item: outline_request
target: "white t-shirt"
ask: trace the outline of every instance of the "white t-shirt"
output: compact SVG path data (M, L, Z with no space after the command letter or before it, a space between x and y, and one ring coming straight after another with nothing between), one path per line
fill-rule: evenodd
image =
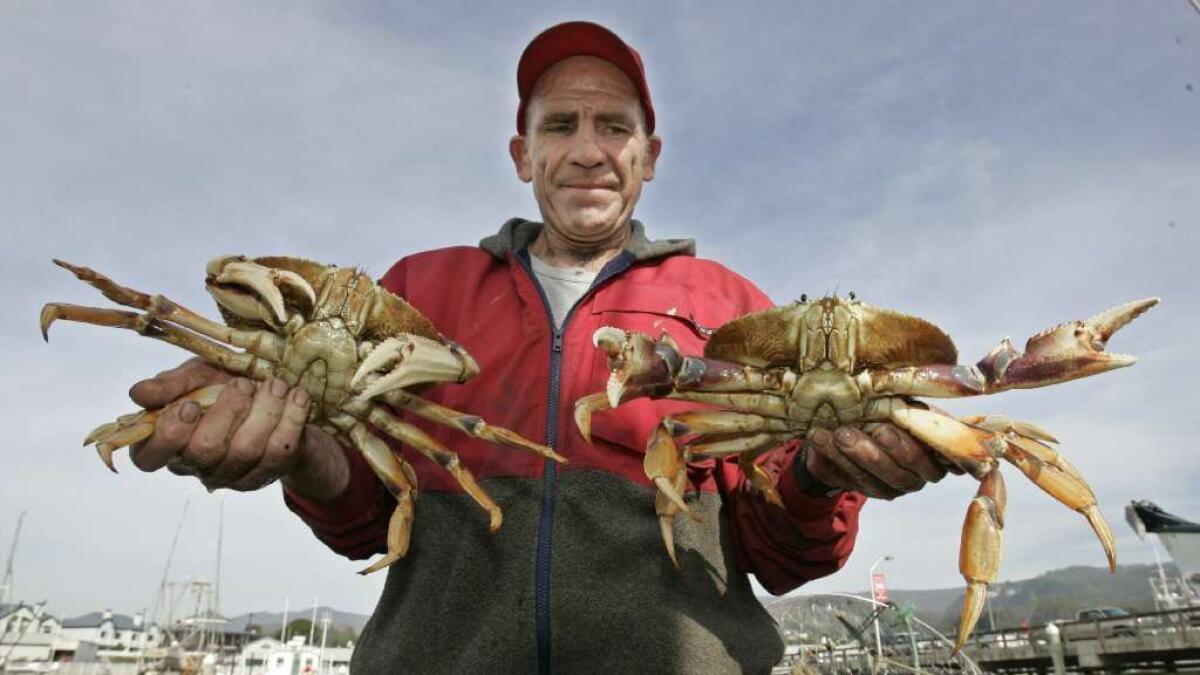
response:
M591 286L598 273L578 267L558 267L549 265L530 253L532 269L547 298L556 330L560 329L567 313Z

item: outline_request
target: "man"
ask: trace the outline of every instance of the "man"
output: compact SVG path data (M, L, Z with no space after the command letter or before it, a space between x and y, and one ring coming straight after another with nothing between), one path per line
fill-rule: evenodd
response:
M549 28L527 47L518 65L518 132L508 146L519 179L531 184L545 224L515 219L477 247L456 247L409 256L393 266L380 283L408 300L476 357L482 372L465 385L439 388L428 397L552 446L571 461L563 467L529 454L505 450L425 425L427 432L455 450L505 512L504 526L495 536L454 480L420 457L411 457L421 491L408 557L391 567L383 596L355 651L355 672L766 672L783 654L772 620L753 596L747 572L776 594L840 568L852 548L863 494L889 499L945 474L922 445L890 426L868 435L854 429L812 432L803 449L780 447L767 459L786 508L773 507L746 485L734 462L706 461L689 466L689 497L704 523L678 518L673 528L681 566L677 571L662 550L650 486L641 467L647 436L662 416L688 404L641 399L595 416L589 445L571 423L571 405L580 397L603 389L607 359L591 345L591 334L601 325L672 335L686 354L702 351L706 329L772 304L756 287L716 263L695 258L691 240L651 241L632 216L644 182L652 181L662 146L640 56L610 31L593 23L574 22ZM209 410L170 402L192 389L227 377L208 366L194 362L135 385L130 394L143 407L170 405L153 436L132 452L137 467L194 472L211 488L255 489L271 479L282 478L287 502L331 548L354 558L368 557L382 550L391 499L361 458L303 420L308 395L278 382L233 381Z

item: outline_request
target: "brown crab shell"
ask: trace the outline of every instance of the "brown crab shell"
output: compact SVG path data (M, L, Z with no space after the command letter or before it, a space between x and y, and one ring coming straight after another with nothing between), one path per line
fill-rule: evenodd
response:
M822 304L828 307L840 304L859 320L855 348L856 360L855 371L870 368L897 368L916 365L957 363L957 349L948 335L935 325L921 318L851 300L839 298L823 298L815 301L795 303L749 314L726 323L716 330L706 345L704 355L708 358L736 362L757 367L795 367L799 361L800 331L806 314Z

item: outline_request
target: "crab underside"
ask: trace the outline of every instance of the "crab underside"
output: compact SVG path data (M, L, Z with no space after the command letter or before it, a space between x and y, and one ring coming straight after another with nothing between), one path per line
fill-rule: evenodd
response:
M51 323L60 319L128 329L182 348L227 371L259 381L280 377L290 387L301 386L310 394L309 423L317 425L360 452L398 503L389 521L386 555L362 571L367 574L392 564L407 553L418 492L415 471L380 434L406 445L443 467L488 514L492 532L500 527L503 513L455 454L418 427L402 420L395 412L399 409L479 439L565 461L551 449L474 416L438 405L417 395L427 385L467 381L479 368L464 349L441 336L425 316L359 271L294 258L223 256L208 263L206 287L216 301L226 323L215 322L160 295L150 295L118 284L91 269L54 260L117 304L139 310L134 312L57 303L46 304L41 311L41 330L46 339ZM151 437L160 410L141 410L95 428L83 443L94 444L105 465L114 470L113 451ZM214 404L224 385L213 385L189 393L185 398L206 408Z
M782 506L771 476L755 461L760 455L813 429L854 425L869 431L877 424L890 423L905 429L981 483L967 510L960 547L960 570L968 583L955 651L960 650L982 612L987 585L996 579L1000 563L1006 499L999 461L1010 462L1049 495L1086 518L1102 544L1112 571L1116 563L1113 536L1083 475L1052 447L1058 440L1038 426L994 414L955 418L931 409L915 397L947 398L985 395L1016 388L1042 387L1131 365L1135 358L1103 351L1110 335L1159 302L1154 298L1130 302L1083 320L1062 324L1030 338L1022 354L1006 339L974 366L957 366L957 351L947 334L923 319L863 303L852 296L807 300L744 316L721 326L706 344L703 356L685 356L665 332L660 338L610 327L599 328L592 339L608 355L611 371L606 390L577 400L574 418L584 437L589 439L592 414L640 397L667 398L710 404L714 409L687 411L664 418L649 439L644 465L647 477L658 487L655 506L667 552L676 565L671 521L681 513L695 517L684 499L688 461L704 457L735 457L749 484L771 503Z

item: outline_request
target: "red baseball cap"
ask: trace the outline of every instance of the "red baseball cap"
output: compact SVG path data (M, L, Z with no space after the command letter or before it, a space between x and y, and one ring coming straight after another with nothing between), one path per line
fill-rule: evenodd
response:
M637 89L643 110L648 134L654 132L655 118L642 60L638 52L607 28L591 22L574 21L559 24L547 29L532 40L521 55L518 65L517 76L519 103L517 114L517 129L519 134L525 134L526 105L538 79L547 69L565 58L582 55L593 56L606 60L616 66L629 77Z

